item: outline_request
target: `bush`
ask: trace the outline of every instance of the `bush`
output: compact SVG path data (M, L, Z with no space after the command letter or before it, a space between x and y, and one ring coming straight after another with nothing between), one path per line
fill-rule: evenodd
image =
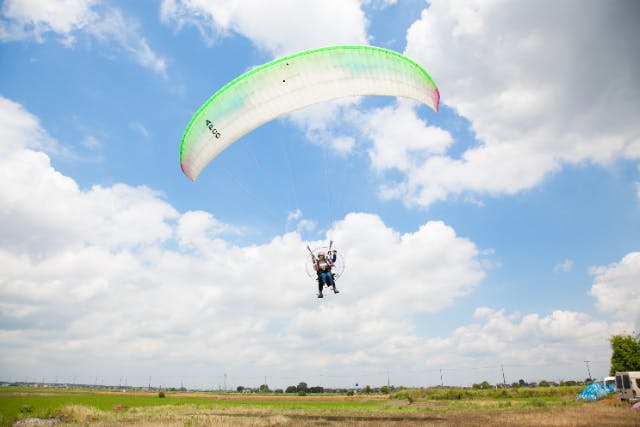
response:
M30 405L22 405L20 409L20 413L27 414L32 413L33 411L33 407Z
M547 406L545 401L537 398L535 398L531 400L530 405L534 407L545 407Z
M352 390L348 390L345 394L348 396L352 396L354 395L354 391Z
M162 391L161 390L158 394L159 399L160 398L164 398L166 397L164 392Z
M306 396L306 392L302 390L301 390L299 391L298 391L297 395L300 396Z

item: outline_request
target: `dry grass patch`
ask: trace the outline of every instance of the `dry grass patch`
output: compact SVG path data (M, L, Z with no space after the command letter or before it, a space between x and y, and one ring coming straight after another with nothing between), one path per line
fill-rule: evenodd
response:
M410 413L402 410L393 410L381 412L365 412L339 411L330 413L304 410L296 411L249 410L248 408L231 408L222 411L188 406L168 406L136 408L118 412L100 411L75 405L64 408L61 425L90 425L99 427L116 426L133 426L137 427L164 426L242 427L313 426L379 427L386 426L484 426L491 425L527 427L551 426L565 427L618 426L623 427L640 426L640 414L634 412L627 406L613 405L607 402L599 402L575 406L560 407L490 408L483 405L470 409L458 410L434 411L426 407Z

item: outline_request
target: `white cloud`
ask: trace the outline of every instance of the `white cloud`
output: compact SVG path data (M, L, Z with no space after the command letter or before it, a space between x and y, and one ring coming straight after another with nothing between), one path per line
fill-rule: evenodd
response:
M330 144L331 148L337 153L344 156L350 154L353 150L356 144L356 140L352 137L346 136L338 136L333 138Z
M370 344L384 350L385 341L398 340L413 328L407 317L420 312L437 312L473 290L484 274L475 245L441 222L429 222L413 232L401 234L386 226L376 214L350 214L328 231L348 261L348 278L341 282L342 293L319 304L315 297L315 283L304 275L305 243L297 232L275 237L266 244L239 246L223 239L224 234L238 232L236 227L222 223L206 211L178 212L150 188L119 185L81 189L73 179L55 170L46 154L30 148L33 126L39 120L14 102L5 101L0 116L9 116L12 148L0 161L3 183L0 193L0 264L4 265L0 281L0 340L4 349L0 365L14 372L54 369L49 363L61 363L69 369L89 358L113 375L122 360L146 361L158 369L165 364L214 360L239 370L291 361L292 370L336 360L334 354L345 356L338 364L350 366L362 359L361 349ZM115 359L102 357L115 345L120 349ZM302 212L293 212L289 220L303 222ZM301 356L316 353L315 363ZM43 129L37 134L45 141L50 139ZM402 305L403 311L389 310ZM311 242L314 247L324 242Z
M190 211L185 213L179 218L176 233L180 244L185 247L196 247L201 250L205 250L208 246L222 235L227 234L238 234L239 230L231 225L225 224L213 217L210 213L202 211Z
M297 233L301 234L307 231L312 231L316 229L317 223L311 220L305 219L303 213L299 208L294 211L288 213L286 223L287 230L291 229L291 228L295 229Z
M453 229L439 221L431 221L422 226L414 233L400 234L385 226L375 214L348 214L344 220L337 222L329 233L333 240L348 248L343 254L348 261L349 270L344 275L349 278L349 287L362 296L352 300L347 294L343 297L370 314L383 313L390 307L405 307L401 316L410 312L437 312L450 305L454 299L468 294L485 275L478 261L478 250L473 243L456 235ZM367 236L365 245L362 241L362 236Z
M171 236L171 230L166 221L177 216L176 211L158 197L158 193L144 187L135 188L120 184L107 189L96 185L88 191L82 191L72 179L61 174L52 167L49 158L44 152L33 150L42 147L60 147L40 125L40 121L17 104L0 97L0 128L2 163L0 174L5 183L0 189L0 204L5 208L0 211L3 226L0 241L17 251L33 256L42 256L63 247L76 248L88 244L104 245L108 247L128 246L161 241Z
M166 75L167 63L166 59L157 54L149 45L145 37L140 35L137 23L133 20L124 17L121 10L115 8L108 9L96 20L86 27L86 31L97 39L101 41L106 45L112 42L116 42L118 46L130 54L138 64L155 72L162 75Z
M435 0L408 31L406 54L421 63L438 83L442 97L441 101L469 120L480 144L467 149L458 159L444 154L431 156L421 167L408 172L404 189L396 194L413 203L427 205L450 195L468 192L484 194L512 194L540 183L542 179L566 164L594 163L603 164L621 158L634 159L640 157L640 129L636 115L640 107L640 88L637 78L640 73L640 62L636 53L638 7L635 3L565 2L551 10L527 1L457 2Z
M566 259L556 265L553 271L566 273L571 271L573 267L574 261L570 259Z
M439 355L428 363L432 366L445 365L464 366L470 363L480 367L486 364L493 376L494 382L503 382L496 361L505 364L508 384L524 377L528 381L568 379L579 379L588 374L574 365L586 357L599 361L596 376L606 374L610 352L608 341L610 335L621 332L622 324L609 324L582 313L562 310L557 310L545 316L537 314L507 313L503 310L481 307L476 310L474 323L456 328L450 337L427 340L431 345L438 347Z
M366 44L367 40L366 30L367 22L358 0L318 0L301 2L294 0L282 0L266 2L258 0L228 0L216 2L209 2L201 0L163 0L161 8L161 18L168 23L177 23L178 28L187 25L194 25L209 43L230 33L237 33L247 38L260 49L270 53L275 57L314 47L339 44Z
M623 257L621 261L607 266L599 266L591 269L591 273L594 277L594 283L589 292L591 296L595 297L597 308L604 313L609 313L615 318L628 324L631 331L640 325L640 312L638 308L640 301L640 292L639 288L640 278L640 252L631 252Z
M60 37L64 45L73 46L78 35L87 34L100 41L103 47L108 47L114 43L121 49L129 53L138 64L164 76L167 67L166 60L152 50L145 38L139 34L136 21L124 17L120 9L103 7L101 0L66 0L53 2L44 0L7 0L2 4L0 23L0 39L5 41L29 39L33 38L39 42L43 42L47 33L53 33Z
M373 141L373 148L369 151L372 167L376 170L395 169L400 171L407 172L421 166L428 157L445 152L452 142L452 138L449 133L439 128L427 125L418 117L414 108L416 103L399 100L396 105L377 109L370 112L356 114L353 120L364 134Z
M38 118L25 111L23 107L19 104L3 97L0 97L0 132L0 153L6 154L24 148L32 148L47 152L53 152L57 153L63 150L56 141L47 134Z
M441 221L430 221L413 231L402 234L385 224L376 214L353 213L334 223L328 232L348 264L339 284L342 292L319 301L314 296L315 284L304 275L305 243L297 232L274 237L269 243L241 246L224 239L225 233L237 233L237 227L222 223L207 211L178 212L153 190L124 184L81 190L74 180L54 170L46 154L29 146L37 119L15 103L4 101L0 117L10 114L8 122L26 125L11 127L13 155L0 157L3 185L0 191L0 263L3 267L0 279L0 375L59 375L61 380L92 381L97 371L111 383L126 375L130 384L144 384L150 374L154 383L178 384L186 373L188 386L213 386L204 372L230 372L229 384L255 385L261 382L265 371L273 373L268 383L283 386L305 380L311 382L328 381L312 373L331 372L330 384L352 385L363 377L375 385L386 382L380 366L391 366L395 384L422 385L440 381L429 373L443 368L508 365L508 374L534 380L532 372L580 379L580 368L566 366L585 359L607 359L607 337L621 328L579 313L559 310L547 315L511 313L486 307L476 310L474 320L444 337L424 337L417 334L414 316L423 312L436 317L461 298L470 295L487 274L482 251ZM596 272L596 283L629 287L633 277L625 261ZM446 372L447 383L466 384L492 378L486 371L471 369ZM302 212L291 212L289 221L303 221ZM50 139L42 129L39 138Z
M44 34L51 31L60 35L66 44L70 44L74 42L73 32L81 29L88 25L96 19L97 15L92 9L97 4L97 0L65 0L53 2L45 0L6 0L2 6L2 15L7 21L0 23L3 29L3 39L19 39L27 37L34 37L41 42Z

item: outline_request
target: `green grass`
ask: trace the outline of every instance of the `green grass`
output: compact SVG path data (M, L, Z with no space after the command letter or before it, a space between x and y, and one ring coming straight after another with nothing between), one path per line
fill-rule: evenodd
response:
M563 400L569 398L573 398L585 387L581 386L563 386L561 387L543 387L531 388L527 387L517 388L499 389L477 390L465 388L449 388L441 389L437 388L427 389L423 388L415 389L404 389L393 394L392 397L398 399L404 399L416 401L423 400L443 400L447 401L464 400L514 399L523 399L536 398L548 400Z
M76 405L108 412L119 406L130 408L157 407L186 407L216 412L271 413L286 413L299 412L321 414L380 414L400 411L406 414L466 410L533 408L582 405L574 400L579 390L574 387L564 387L529 389L479 390L462 389L406 389L379 400L367 400L368 396L361 394L361 399L323 400L287 395L287 400L270 400L271 395L265 395L263 400L253 394L251 399L236 395L236 399L227 399L215 393L195 395L178 395L165 391L166 398L159 398L157 392L139 393L126 393L115 391L74 390L46 388L10 388L0 389L0 425L10 425L16 420L30 417L53 418L62 413L65 406Z
M169 392L165 392L166 398L159 398L157 392L151 392L143 394L131 394L119 392L106 392L98 393L90 391L23 388L13 388L0 391L0 425L9 425L16 420L30 417L45 418L52 418L61 412L63 407L71 405L79 405L104 411L112 411L114 407L123 406L130 408L160 406L171 406L188 405L194 407L223 411L227 410L266 411L278 412L287 411L312 411L328 413L344 411L362 411L383 410L387 409L375 401L332 401L288 400L284 401L258 400L216 400L216 394L211 393L211 397L200 397L196 396L178 397Z

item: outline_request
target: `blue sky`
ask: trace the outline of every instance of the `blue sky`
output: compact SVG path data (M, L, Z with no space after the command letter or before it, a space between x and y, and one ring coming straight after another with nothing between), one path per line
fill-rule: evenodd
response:
M640 212L640 63L637 55L639 7L633 2L564 2L551 12L536 2L346 1L206 1L4 0L0 8L0 134L3 184L0 191L0 255L3 271L0 277L0 378L9 379L40 378L113 383L146 384L150 376L156 384L217 387L226 372L229 386L269 384L278 388L304 381L312 385L347 386L359 383L426 386L440 383L440 368L451 386L501 381L503 364L508 382L585 378L587 359L595 376L607 374L611 334L638 332ZM440 86L441 111L394 98L374 97L341 100L313 106L269 123L242 138L216 158L194 183L182 174L178 160L181 135L193 114L217 89L249 69L288 53L334 44L369 44L396 50L419 62ZM304 273L307 240L318 247L331 237L348 265L338 295L316 300L314 283Z

